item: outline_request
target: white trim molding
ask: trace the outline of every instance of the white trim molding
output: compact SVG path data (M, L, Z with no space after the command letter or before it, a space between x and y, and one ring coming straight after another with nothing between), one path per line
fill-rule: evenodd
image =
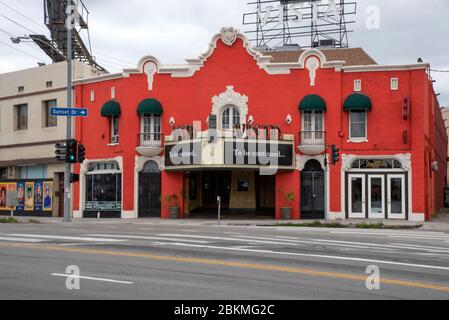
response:
M248 102L249 100L247 96L238 93L234 91L234 86L227 86L226 91L212 98L212 114L217 116L218 127L220 127L222 122L222 114L225 108L229 106L235 106L239 110L240 116L240 123L242 124L246 123L246 119L248 114Z
M307 155L297 155L296 158L296 170L301 171L303 171L307 162L311 160L315 160L319 162L320 163L323 170L326 170L325 161L325 159L324 155L309 156Z
M418 214L412 213L413 209L413 187L412 178L413 174L412 169L412 155L408 153L404 154L382 155L364 155L342 154L341 183L341 200L342 212L344 213L344 217L346 217L346 194L345 181L347 172L364 172L367 170L356 170L352 169L353 162L359 159L394 159L400 161L402 165L402 169L395 170L391 170L392 174L399 171L406 172L408 176L408 186L405 187L408 191L408 221L425 221L425 216L422 214ZM373 174L375 174L376 170L372 170ZM390 171L388 170L380 170L383 171Z
M120 171L123 178L123 157L114 157L116 158L102 159L87 159L81 164L80 171L80 180L79 187L80 185L79 196L79 209L77 218L82 218L85 210L85 202L86 180L86 176L89 171L89 166L93 163L112 162L114 161L118 163ZM124 180L122 177L122 207L123 205L123 192ZM123 207L122 210L123 213Z

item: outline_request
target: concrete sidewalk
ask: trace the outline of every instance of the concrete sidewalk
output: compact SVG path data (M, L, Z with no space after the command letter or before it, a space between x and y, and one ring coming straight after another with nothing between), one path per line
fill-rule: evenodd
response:
M424 222L413 222L398 220L374 220L353 219L341 221L317 221L323 224L334 224L336 223L350 227L354 227L359 224L381 224L394 227L414 230L415 229L425 231L436 231L449 232L449 214L439 214L430 221ZM169 220L153 218L154 219L74 219L72 225L93 225L91 224L104 225L124 224L131 225L153 225L193 226L214 226L218 225L217 220L209 219L191 219ZM315 222L315 220L285 220L253 219L228 219L220 221L222 226L259 227L270 227L283 226L291 224L296 225L310 224ZM57 224L64 224L62 218L15 217L19 222L24 223Z

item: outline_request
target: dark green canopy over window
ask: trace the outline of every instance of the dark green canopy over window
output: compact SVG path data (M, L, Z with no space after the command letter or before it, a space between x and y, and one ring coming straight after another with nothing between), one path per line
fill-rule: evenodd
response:
M138 107L138 111L137 111L139 115L159 114L159 115L163 114L163 109L162 105L158 100L154 99L145 99L140 103Z
M325 111L326 109L326 104L324 100L324 99L317 95L308 95L301 101L299 107L300 111L310 111L314 110L319 111Z
M121 110L120 105L117 101L111 100L104 104L101 110L101 116L106 117L113 117L111 116L117 117L121 115Z
M344 105L344 110L347 111L362 111L371 110L372 108L372 103L369 97L363 94L356 93L351 95L345 100Z

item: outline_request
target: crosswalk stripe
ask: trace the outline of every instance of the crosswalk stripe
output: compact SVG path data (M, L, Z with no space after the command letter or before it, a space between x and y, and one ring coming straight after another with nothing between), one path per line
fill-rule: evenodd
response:
M93 234L89 234L86 236L99 237L113 237L121 239L126 239L143 240L147 240L166 241L177 241L181 240L177 238L161 237L143 236L123 235L111 235ZM209 243L208 241L198 240L187 240L182 240L186 242L197 243L202 244Z
M183 240L185 240L181 238L193 238L202 239L219 240L226 241L243 242L247 242L260 244L261 243L266 244L285 245L296 246L297 244L290 242L284 242L276 241L278 242L272 241L256 240L233 237L225 238L225 237L203 236L190 235L172 234L161 234L160 236L174 237L178 237L177 241Z
M97 241L108 242L123 242L126 240L118 239L99 238L85 237L73 237L67 236L45 235L23 234L11 234L8 236L16 237L35 238L39 239L62 240L71 240L80 241L85 242L83 241L93 242Z
M10 237L0 237L0 241L18 242L22 242L35 243L43 242L44 240L37 239L31 238L26 238Z

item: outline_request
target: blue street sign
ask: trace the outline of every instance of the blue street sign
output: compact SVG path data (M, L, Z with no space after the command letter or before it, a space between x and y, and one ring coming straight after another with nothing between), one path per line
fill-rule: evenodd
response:
M69 117L67 116L74 117L88 117L88 109L78 108L51 108L51 115L54 116L62 116Z

